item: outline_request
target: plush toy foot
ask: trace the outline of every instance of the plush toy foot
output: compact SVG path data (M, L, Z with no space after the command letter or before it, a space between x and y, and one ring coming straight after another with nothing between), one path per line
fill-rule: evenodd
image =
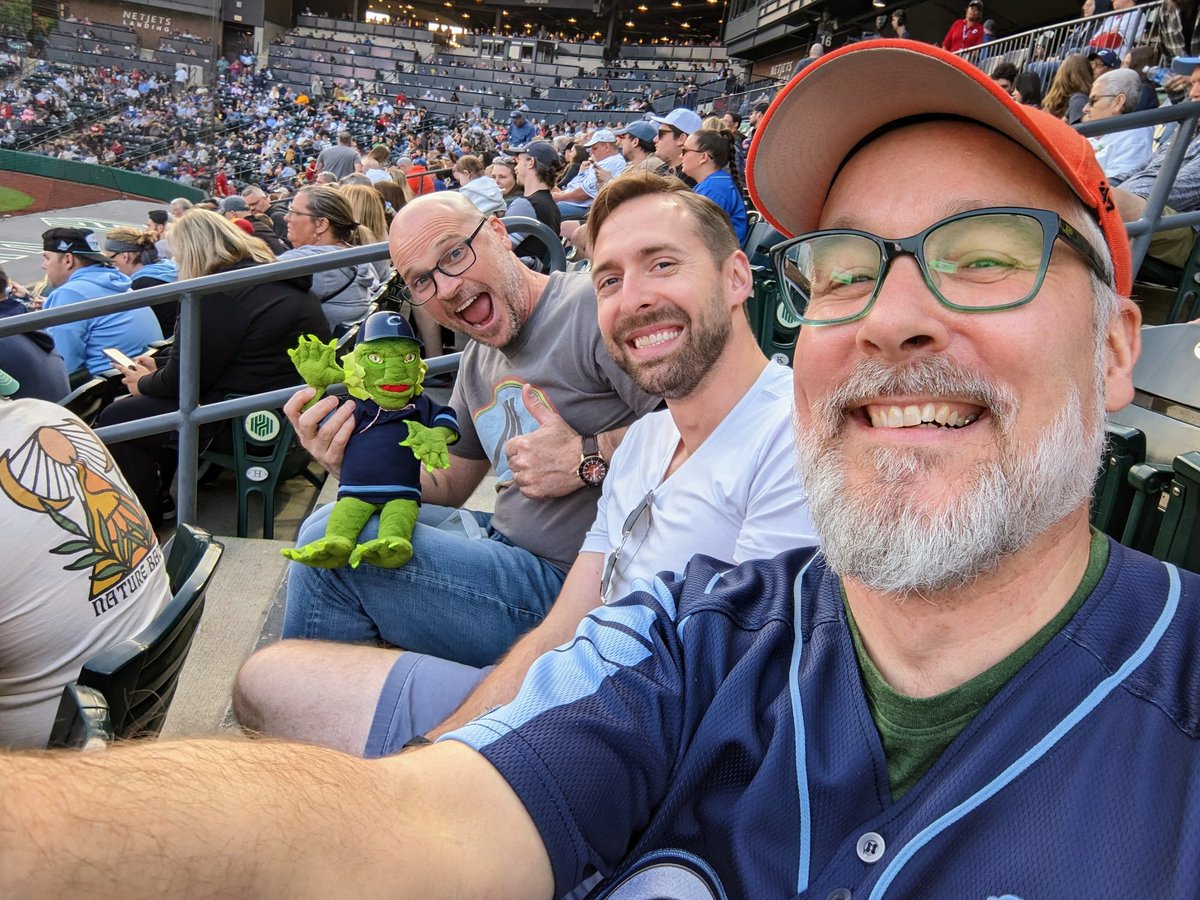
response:
M357 546L350 557L350 567L356 567L362 562L385 568L393 568L402 566L409 561L413 553L412 542L400 537L381 537Z
M308 566L319 568L336 568L344 566L350 559L355 546L351 540L338 536L327 536L298 548L290 548L281 550L282 555L289 559Z

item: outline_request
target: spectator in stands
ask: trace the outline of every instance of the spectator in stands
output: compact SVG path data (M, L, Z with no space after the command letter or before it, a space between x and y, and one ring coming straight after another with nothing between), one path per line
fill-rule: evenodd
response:
M1059 52L1062 57L1078 52L1084 52L1092 40L1104 27L1105 20L1094 20L1077 24L1066 37ZM1112 11L1112 5L1111 0L1084 0L1081 11L1082 18L1086 18L1103 15Z
M952 52L956 52L980 45L984 40L983 17L983 5L982 0L969 0L964 18L955 20L947 31L942 43L943 48Z
M1113 11L1124 11L1122 15L1115 15L1103 20L1103 31L1091 39L1090 46L1112 50L1119 60L1129 50L1140 42L1146 23L1146 17L1143 11L1136 8L1136 0L1112 0Z
M420 156L413 160L407 157L401 157L397 162L397 166L404 174L410 193L414 196L433 193L437 190L433 176L426 173L426 160Z
M1042 97L1041 82L1039 77L1034 73L1027 70L1018 74L1014 81L1011 93L1013 97L1019 104L1030 106L1041 109Z
M1102 74L1120 68L1121 64L1120 58L1113 51L1105 49L1090 49L1086 55L1093 75L1093 79L1097 78Z
M130 288L129 279L112 267L102 252L91 230L59 227L43 232L42 268L49 284L54 288L45 299L44 308L48 309L125 292ZM162 338L162 331L151 308L139 308L48 327L70 375L83 368L94 375L109 371L113 363L102 353L105 348L116 348L131 357L144 353L149 344Z
M283 245L283 250L291 249L286 240L287 231L286 212L286 206L273 204L267 194L258 185L250 185L242 190L242 198L248 205L251 213L251 217L256 223L260 222L270 228L274 235Z
M261 240L269 247L273 254L281 254L288 249L287 245L276 236L270 223L262 218L253 216L248 203L242 196L235 195L222 199L218 212L228 220L235 223L245 220L249 225L249 233Z
M1186 0L1168 0L1161 6L1159 35L1163 50L1169 58L1200 56L1200 8Z
M17 399L17 382L6 372L0 372L0 516L5 538L5 586L0 605L0 748L44 749L50 735L64 687L77 679L82 665L94 655L142 631L171 598L163 556L151 525L101 441L77 416L62 407L40 399Z
M147 218L147 228L154 237L156 247L159 257L169 259L171 254L166 238L167 227L170 221L167 210L156 209L148 211Z
M682 151L682 168L685 174L695 182L695 192L712 200L729 218L739 244L745 240L748 228L747 216L741 193L728 170L730 158L730 140L724 131L717 131L701 128L686 137Z
M340 187L339 192L349 205L353 219L359 223L360 235L363 244L381 243L387 240L388 228L383 200L379 192L369 186L351 184ZM393 272L388 258L384 258L371 264L375 271L380 284L387 282Z
M1114 188L1112 194L1124 222L1136 221L1141 218L1148 198L1171 146L1171 142L1165 142L1142 169L1127 178L1119 188ZM1163 214L1200 210L1200 134L1196 134L1185 149L1181 167L1170 187ZM1187 227L1155 232L1150 244L1148 255L1181 268L1186 264L1196 237L1196 229ZM1200 101L1200 57L1176 57L1172 62L1172 73L1190 78L1189 100Z
M407 203L410 198L406 180L402 178L399 182L392 180L381 182L377 182L373 187L383 200L385 207L385 214L389 227L393 216Z
M1018 70L1014 64L1007 62L1002 62L993 69L991 73L992 80L996 82L999 87L1007 93L1011 94L1014 82L1018 74Z
M507 207L502 191L495 180L485 174L482 160L478 157L468 154L459 158L452 168L452 174L460 187L460 192L469 199L485 215L503 214Z
M1150 158L1153 148L1154 126L1145 126L1140 128L1126 129L1088 139L1111 186L1120 185L1126 178L1143 168ZM1104 73L1095 80L1083 116L1085 122L1099 121L1132 112L1139 96L1141 80L1138 74L1128 69L1121 68Z
M279 256L280 260L303 258L369 243L370 235L364 233L346 201L336 188L326 186L308 186L298 191L287 214L289 225L289 239L294 248ZM367 262L314 273L312 277L312 290L321 304L331 329L350 324L365 316L372 295L378 286L378 279L374 267Z
M292 386L299 380L286 350L296 347L300 336L311 333L327 341L332 333L320 305L309 291L310 275L205 295L200 307L201 328L199 370L200 402L207 403L222 399L227 394L270 390ZM181 279L238 270L275 260L265 243L247 235L218 214L195 209L178 221L170 236ZM174 435L168 432L116 443L109 448L156 527L173 508L168 491L175 471L176 451L167 445ZM101 414L100 425L126 422L178 409L180 361L174 352L163 361L149 356L137 356L134 366L121 372L131 397L118 399ZM220 431L221 425L202 428L202 438L207 441Z
M1159 104L1159 100L1156 85L1148 79L1146 70L1154 67L1159 62L1161 50L1154 46L1141 46L1126 54L1122 62L1123 67L1136 73L1139 77L1139 96L1133 111L1157 108ZM1170 76L1174 78L1186 81L1186 76Z
M594 515L604 468L597 461L610 459L619 431L659 403L636 388L603 348L590 279L575 273L537 274L519 263L500 219L484 219L472 203L454 191L415 199L398 214L391 231L391 259L413 295L441 324L470 338L451 401L464 434L450 450L451 468L422 478L423 508L412 538L414 557L401 569L365 567L329 571L297 565L290 567L284 635L354 642L381 641L471 665L491 664L518 636L541 621L560 589ZM313 392L301 390L285 409L305 446L336 473L355 404L326 397L301 414ZM448 514L437 505L459 506L493 467L500 481L494 513ZM312 516L301 531L301 544L324 532L327 510ZM363 540L373 537L374 524L368 524Z
M727 216L674 180L639 171L617 179L600 194L588 229L598 233L593 282L600 286L600 327L609 352L645 392L666 395L668 410L647 415L631 425L601 490L596 518L547 619L520 641L493 673L392 649L289 641L259 653L242 668L235 694L239 722L257 732L312 741L370 757L393 754L408 740L437 726L434 736L463 724L481 712L511 700L530 665L543 653L568 642L581 620L604 602L629 594L635 582L667 569L679 571L696 552L735 563L815 542L792 464L790 369L768 361L757 344L742 307L750 291L750 270L729 228ZM659 329L677 330L686 321L688 333L656 359L643 358L631 344L633 336ZM688 260L643 279L652 252L654 260ZM647 224L673 222L668 233ZM464 708L458 705L475 688Z
M626 168L626 162L617 149L617 140L611 129L603 128L595 131L584 146L589 152L591 158L581 166L579 175L561 190L552 192L563 219L580 219L585 216L602 184L610 178L619 174ZM603 176L597 174L602 170Z
M508 215L535 218L548 226L556 234L560 233L561 213L551 193L561 162L552 144L546 141L535 141L523 147L512 148L517 154L517 177L522 186L523 195L509 206ZM519 256L542 260L549 250L541 239L531 235L522 235L518 233L510 235L513 245L513 252Z
M342 130L337 137L337 143L325 148L317 157L317 172L330 172L337 180L356 171L360 166L359 154L355 149L352 135L348 132Z
M56 402L62 400L70 391L68 375L62 356L56 351L52 337L45 331L38 330L0 337L0 357L8 373L21 384L12 395L18 399L31 398ZM26 304L31 298L28 291L22 286L10 281L5 271L0 267L0 319L23 314L30 310Z
M791 78L793 77L813 62L824 54L825 48L823 44L819 42L815 42L810 45L807 55L799 60L793 70Z
M388 145L380 143L373 146L370 152L362 158L363 173L367 176L372 184L381 180L389 180L390 176L386 171L390 156Z
M158 255L158 246L153 232L128 226L115 226L107 232L104 243L104 253L119 272L131 280L130 289L135 290L176 282L178 275L177 268L173 260L161 259ZM177 302L168 302L151 307L164 335L169 334L174 330L178 306Z
M655 155L655 140L658 131L653 123L643 120L637 120L613 132L618 140L618 147L631 170L646 171L658 174L667 174L665 163Z
M588 152L583 146L581 141L572 140L567 142L562 151L562 155L565 165L559 176L557 186L561 188L568 184L576 178L582 165L588 158Z
M904 9L897 9L892 11L890 23L896 38L901 39L911 40L912 36L908 29L906 13Z
M507 141L510 146L520 146L528 143L533 140L537 132L532 123L526 121L523 111L519 110L511 110L509 115L510 121L507 133Z
M1056 73L1050 87L1042 101L1042 109L1054 116L1074 125L1082 121L1083 109L1090 94L1093 78L1092 70L1086 58L1081 53L1068 56Z
M506 205L509 206L522 195L521 187L516 177L516 160L510 156L496 157L491 166L491 176L500 188ZM511 148L510 152L515 152L515 148Z
M689 186L693 186L682 170L682 148L688 135L702 128L702 119L692 110L678 108L672 110L665 117L652 116L650 120L659 124L656 140L656 154L671 169L672 173L683 178ZM752 121L758 121L752 116Z
M169 206L170 218L173 221L177 220L190 209L192 208L192 202L185 198L176 198L170 202Z

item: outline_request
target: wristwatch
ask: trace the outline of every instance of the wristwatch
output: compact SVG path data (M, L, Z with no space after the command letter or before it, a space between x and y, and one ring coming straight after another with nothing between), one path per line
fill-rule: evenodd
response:
M578 474L584 485L590 487L599 487L606 477L609 467L607 462L599 453L597 437L593 435L583 436L581 461L578 468Z

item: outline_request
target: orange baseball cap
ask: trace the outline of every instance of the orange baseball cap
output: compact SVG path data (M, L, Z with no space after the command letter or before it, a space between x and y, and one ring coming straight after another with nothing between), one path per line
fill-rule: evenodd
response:
M1088 141L1064 122L1031 107L1020 105L978 68L941 48L906 40L886 39L856 43L820 57L782 88L758 125L747 163L749 193L757 209L779 231L790 236L815 230L832 183L845 160L863 139L891 123L917 116L944 115L975 121L1012 139L1057 173L1099 222L1113 259L1115 290L1128 297L1133 282L1129 241L1106 178ZM874 84L904 84L905 91L870 92L861 87Z

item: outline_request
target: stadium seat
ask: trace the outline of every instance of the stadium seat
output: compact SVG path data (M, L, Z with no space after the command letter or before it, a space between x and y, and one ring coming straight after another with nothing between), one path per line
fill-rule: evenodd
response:
M316 487L321 487L322 479L309 471L310 456L296 441L293 427L281 411L264 409L230 419L231 452L223 452L210 447L201 454L204 460L232 471L236 480L238 509L237 520L237 536L248 537L249 497L257 493L263 500L263 539L272 539L274 532L274 495L280 481L302 475ZM229 394L224 399L235 399L243 395Z
M1109 422L1106 427L1107 450L1101 471L1094 488L1091 518L1091 524L1100 531L1120 540L1125 530L1134 500L1135 490L1129 479L1129 471L1134 466L1145 462L1146 436L1138 429Z
M564 271L567 263L565 250L560 236L539 220L526 217L513 216L501 219L510 235L517 232L539 238L547 248L547 253L539 262L539 271L544 273Z
M182 524L166 550L168 578L173 597L142 633L105 650L85 663L76 682L65 687L48 744L52 748L85 748L114 737L120 739L154 737L161 730L203 610L205 594L223 552L223 547L207 532Z

